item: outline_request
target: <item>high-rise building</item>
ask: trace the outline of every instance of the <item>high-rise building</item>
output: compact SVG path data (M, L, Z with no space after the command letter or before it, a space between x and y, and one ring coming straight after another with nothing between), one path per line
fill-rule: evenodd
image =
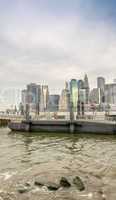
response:
M90 93L89 98L90 103L100 104L99 103L99 89L97 88L93 88Z
M85 74L84 81L84 88L86 92L86 104L90 103L89 102L89 93L90 91L88 78L87 74Z
M105 87L105 102L111 104L116 104L116 83L111 83L113 84L106 84Z
M78 80L77 85L78 85L78 89L83 89L84 87L84 81L82 80Z
M41 89L40 85L34 84L36 83L30 83L32 84L28 84L27 87L27 104L29 105L30 109L30 111L32 111L36 112L36 110L40 101L41 93Z
M21 96L21 101L24 107L24 110L26 108L27 100L27 90L25 88L23 91L22 89Z
M103 92L105 88L105 81L104 77L98 77L97 80L97 88L100 88Z
M81 101L79 102L83 103L81 102L86 103L86 90L84 89L79 89L78 94L79 94L78 97L78 101Z
M48 105L47 110L47 111L51 112L55 112L58 111L59 105L59 100L60 96L58 95L54 95L56 94L52 95L49 95Z
M65 85L65 89L63 89L60 97L59 104L59 111L61 111L66 112L70 110L70 91L68 89L68 84L66 81Z
M98 77L97 80L97 86L99 93L100 97L99 98L99 104L106 102L105 101L105 78L103 77Z
M76 113L77 109L78 95L78 89L77 80L76 79L72 79L70 82L70 99L74 113L75 111Z
M78 101L85 103L86 103L86 89L84 89L84 81L82 80L78 80L77 84L78 86Z
M48 85L42 85L41 92L40 106L40 110L42 111L46 111L47 109L49 97L49 92Z

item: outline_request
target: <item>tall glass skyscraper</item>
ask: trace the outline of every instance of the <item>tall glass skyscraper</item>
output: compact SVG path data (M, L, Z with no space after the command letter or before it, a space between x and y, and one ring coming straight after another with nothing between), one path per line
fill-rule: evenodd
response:
M73 110L75 113L77 111L77 107L78 95L78 89L77 80L76 79L72 79L70 82L70 92L71 96L70 94L70 100L72 104Z
M84 81L84 88L86 92L86 104L90 103L89 102L89 95L90 91L88 78L87 74L85 74Z
M42 112L47 110L48 103L49 97L49 90L48 85L42 85L41 91L41 95L40 106L40 111L42 111Z

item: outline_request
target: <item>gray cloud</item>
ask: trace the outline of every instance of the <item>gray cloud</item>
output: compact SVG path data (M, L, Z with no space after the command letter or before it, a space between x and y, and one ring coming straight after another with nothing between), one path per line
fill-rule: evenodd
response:
M8 85L20 87L24 87L26 83L33 82L41 83L45 82L49 84L52 91L59 91L63 87L64 81L74 77L78 79L79 78L83 77L84 73L88 73L90 80L91 85L94 86L96 76L102 75L111 80L111 75L113 79L116 71L115 67L116 63L116 58L115 54L116 50L116 39L115 32L112 27L108 24L102 22L98 23L86 24L81 20L79 15L76 18L59 20L55 19L47 18L43 19L43 21L39 22L36 21L33 26L32 20L27 24L25 23L21 24L20 22L18 25L14 19L12 26L8 26L8 22L5 21L4 28L5 29L1 29L0 40L0 85L3 87Z

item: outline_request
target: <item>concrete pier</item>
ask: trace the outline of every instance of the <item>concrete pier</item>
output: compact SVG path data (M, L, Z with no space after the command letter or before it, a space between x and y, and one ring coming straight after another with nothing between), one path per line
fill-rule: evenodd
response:
M89 133L106 134L115 134L116 132L116 124L115 122L101 121L102 122L91 120L76 120L72 121L68 120L40 120L36 121L23 121L19 123L20 122L13 122L9 123L9 127L12 131L16 131L41 132L45 132L70 133Z

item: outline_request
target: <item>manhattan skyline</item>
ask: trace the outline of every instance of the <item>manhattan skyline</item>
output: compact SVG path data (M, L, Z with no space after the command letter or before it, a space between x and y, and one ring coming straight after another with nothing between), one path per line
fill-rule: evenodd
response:
M57 1L49 0L32 0L11 0L9 5L9 0L0 1L0 57L0 88L10 87L24 88L27 83L32 82L48 84L53 92L57 87L56 93L61 90L64 84L64 81L73 78L81 78L86 72L88 75L91 87L95 87L96 83L96 77L103 75L110 83L116 76L116 55L116 30L115 25L116 15L115 8L116 2L113 0L103 0L102 2L99 0L87 0L86 2L83 0L61 0Z

